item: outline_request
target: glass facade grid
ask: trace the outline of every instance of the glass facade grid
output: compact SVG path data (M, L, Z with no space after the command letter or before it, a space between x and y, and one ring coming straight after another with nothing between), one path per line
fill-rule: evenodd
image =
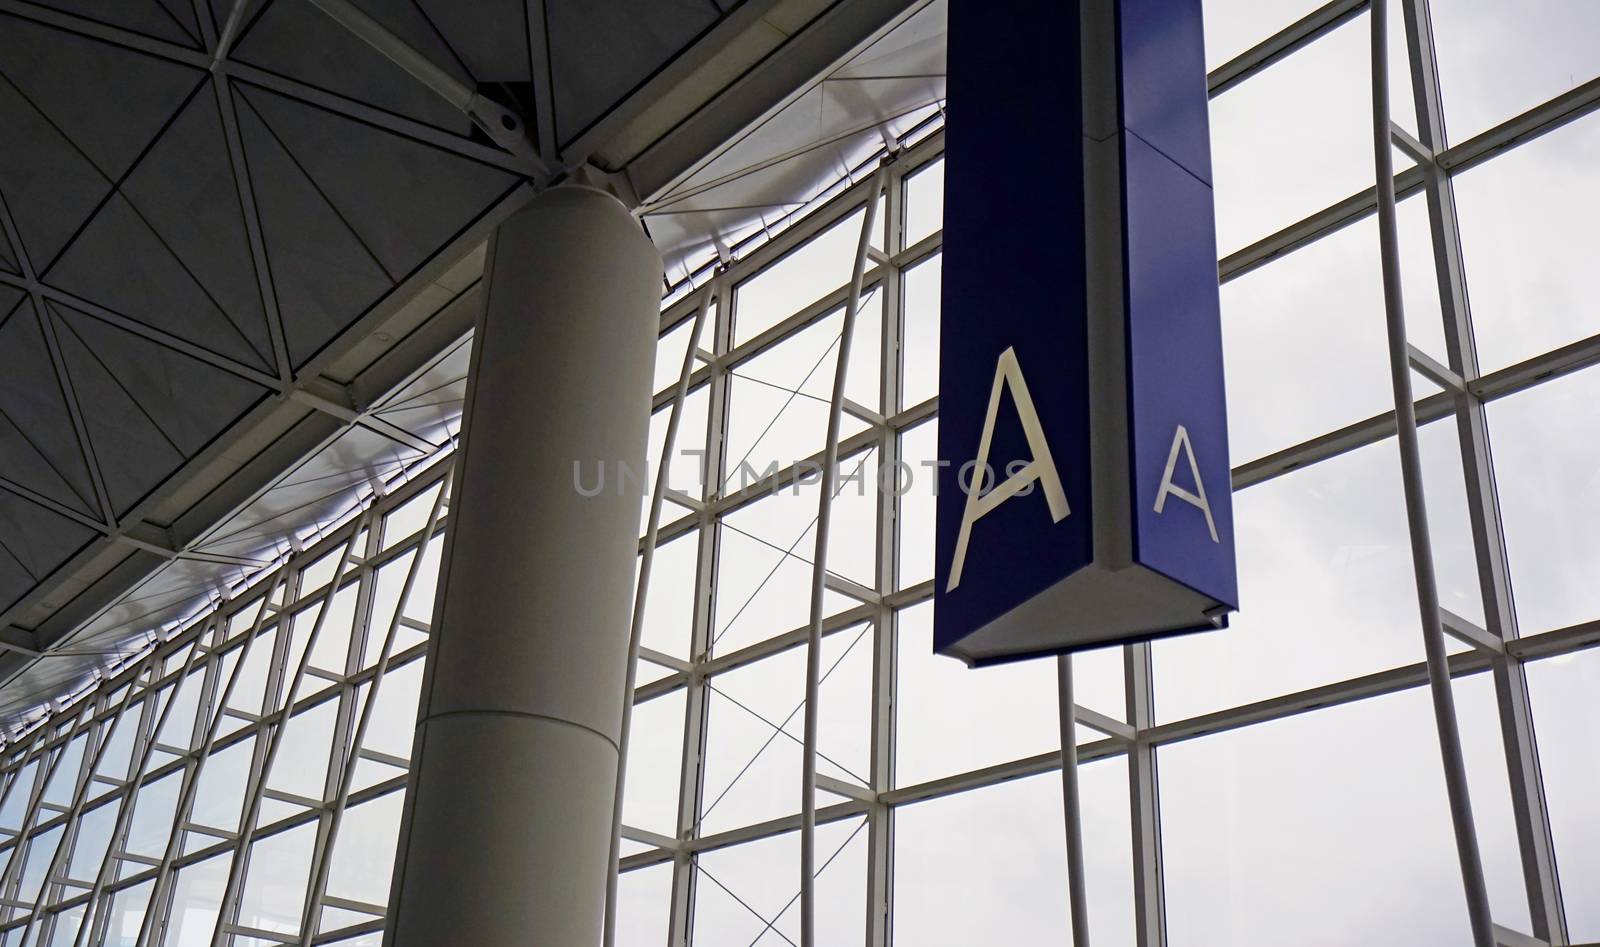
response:
M1096 944L1252 944L1465 942L1467 920L1426 687L1382 363L1369 148L1340 134L1351 161L1335 174L1277 167L1263 192L1251 157L1218 176L1223 290L1244 612L1230 632L1079 655L1074 683L1091 933ZM1556 202L1515 200L1548 165L1568 169L1597 131L1596 62L1559 45L1575 77L1565 93L1549 67L1533 71L1534 94L1480 98L1473 71L1492 59L1461 39L1485 15L1482 2L1393 3L1401 203L1402 250L1428 491L1477 836L1505 943L1600 941L1594 884L1600 830L1592 720L1600 626L1592 580L1592 484L1600 454L1586 446L1600 338L1581 316L1580 233ZM446 461L6 748L0 771L0 944L379 943L447 509ZM625 808L620 944L771 945L797 939L802 672L818 489L807 464L820 450L853 244L869 189L863 181L668 299L656 383L659 430L699 293L715 294L707 357L697 362L648 604ZM890 166L849 373L824 634L819 781L819 926L826 944L1062 943L1068 938L1056 677L1044 663L970 672L929 654L933 444L936 425L942 132L903 150ZM1219 162L1252 151L1262 112L1295 101L1286 84L1343 82L1362 71L1363 4L1329 4L1262 19L1264 6L1216 1L1211 16ZM1542 3L1516 41L1541 42L1594 19L1583 3ZM1446 97L1473 137L1445 138ZM1476 328L1468 293L1481 287L1487 316ZM1366 82L1324 94L1361 100Z

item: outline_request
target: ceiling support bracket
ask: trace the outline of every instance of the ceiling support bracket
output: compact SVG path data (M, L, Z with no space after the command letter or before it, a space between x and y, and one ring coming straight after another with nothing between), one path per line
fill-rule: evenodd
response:
M540 156L523 116L472 89L348 0L310 0L314 5L347 30L382 54L468 117L491 141L513 154L530 161L543 173L548 173L548 165Z

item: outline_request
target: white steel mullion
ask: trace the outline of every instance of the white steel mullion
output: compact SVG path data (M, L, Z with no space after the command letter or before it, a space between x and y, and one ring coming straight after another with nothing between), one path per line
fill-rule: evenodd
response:
M217 703L221 690L219 686L222 669L221 651L215 647L223 637L221 620L215 616L194 638L190 645L197 652L204 648L201 689L180 781L180 795L174 807L172 838L183 839L192 812L193 796L186 793L186 787L197 782L210 749L213 715L221 719ZM169 873L170 862L158 867L136 945L159 943L164 939L173 904ZM146 934L153 926L154 934Z
M23 930L21 941L26 944L34 926L39 922L43 908L49 902L48 895L66 859L67 854L76 843L76 833L80 825L83 809L93 782L92 775L98 768L111 741L113 727L103 724L104 737L95 743L91 732L90 742L86 743L82 761L83 771L76 786L60 841L45 874L40 891L33 904L28 921ZM117 721L132 701L137 689L129 686L110 721ZM160 663L154 653L145 659L152 667L159 667ZM87 925L89 908L93 900L85 903L85 916L82 923ZM91 744L95 749L90 753Z
M1512 597L1483 401L1471 393L1479 371L1451 177L1436 161L1424 164L1432 246L1451 370L1466 382L1456 399L1456 421L1484 611L1489 632L1503 642L1517 638L1518 630ZM1555 946L1569 942L1523 666L1518 657L1503 650L1492 657L1498 712L1533 936ZM1430 154L1445 150L1447 143L1429 0L1404 0L1411 74L1421 142Z
M73 947L81 947L85 943L100 944L100 937L92 933L97 928L104 928L107 912L101 908L107 900L106 887L123 850L136 801L154 751L154 743L174 702L171 698L158 711L155 705L160 701L160 661L154 652L147 660L150 680L145 684L139 706L138 730L132 747L130 769L125 782L120 789L116 819L94 882L84 906L84 914L73 942ZM138 674L130 685L137 690Z
M80 712L76 717L66 739L49 759L48 763L40 767L40 776L36 779L17 835L18 845L0 878L0 890L5 891L8 897L20 897L20 880L21 866L25 861L24 854L31 855L32 836L37 825L44 794L74 740L80 732L88 716ZM52 872L47 871L42 881L38 898L42 900L49 890ZM29 913L28 925L32 925L38 906L37 901ZM62 839L57 842L57 853L67 834L63 825ZM44 729L48 732L55 730L53 722ZM19 907L11 910L14 920ZM28 851L24 852L23 844L26 843Z
M1136 943L1140 947L1164 947L1167 941L1155 743L1147 735L1155 719L1151 646L1146 642L1124 647L1125 692L1127 720L1134 730L1134 742L1128 749Z
M0 794L0 807L4 806L9 800L11 793L16 791L21 779L21 775L29 765L39 759L48 749L52 741L49 736L51 729L47 722L37 728L34 734L30 736L28 748L8 775L8 779L4 792ZM31 795L33 790L30 786L27 792ZM35 770L35 781L38 777L38 771Z
M402 626L402 617L415 586L431 543L437 540L437 528L451 490L454 471L453 467L445 476L434 499L406 573L383 639L357 722L347 744L342 738L333 742L344 750L342 759L336 759L337 767L331 765L328 777L334 801L319 821L319 837L313 860L312 875L307 885L298 940L302 947L310 947L318 928L324 902L326 885L342 817L348 805L352 786L361 757L359 752L370 724L384 678L388 670L397 633Z
M1380 253L1390 369L1397 423L1397 436L1411 553L1443 772L1472 936L1477 947L1495 947L1494 930L1470 797L1444 637L1426 505L1401 288L1388 74L1388 0L1372 0L1370 14L1372 89L1372 120Z
M330 742L328 763L319 800L337 799L341 789L341 776L347 765L352 766L359 761L359 734L356 728L357 704L361 701L360 688L346 679L338 684L336 719ZM308 882L302 912L301 923L310 938L319 926L323 902L320 898L320 888L325 885L325 867L331 858L338 820L341 814L330 804L318 809L316 834L312 855L312 875ZM381 665L372 679L372 689L365 700L369 705L387 668L388 653L385 649ZM406 603L402 600L397 607L397 616ZM352 639L356 634L352 622Z
M4 806L14 792L18 791L22 781L22 774L28 771L29 765L37 761L47 752L50 745L51 721L47 721L39 726L30 739L32 745L12 774L4 793L0 795L0 806ZM14 898L14 881L12 867L24 859L28 840L25 833L20 828L15 835L6 869L0 876L0 898ZM33 798L36 788L41 784L42 766L33 769L33 783L26 788L29 800ZM24 805L24 819L30 806Z
M873 637L869 787L874 800L866 815L867 855L865 947L887 947L891 938L893 855L892 811L878 796L892 787L894 775L894 711L897 633L896 611L884 600L898 586L899 452L899 432L886 424L877 424L879 467L875 530L875 590L878 595L873 622ZM903 400L901 389L901 357L904 328L904 266L891 263L883 277L881 308L879 409L885 417L897 415ZM884 191L883 245L888 259L895 260L904 248L905 183L906 167L897 157L889 165ZM884 489L884 471L888 472L893 489Z
M698 837L705 767L705 746L708 724L706 680L701 670L709 659L714 636L717 558L719 551L717 517L709 502L721 494L728 408L729 372L723 360L732 345L735 283L726 273L716 281L716 317L713 328L713 361L709 380L707 434L703 461L703 499L708 502L698 512L697 561L689 656L692 669L685 681L685 710L677 820L677 839L682 842ZM691 936L697 879L694 859L688 849L681 849L673 855L673 875L666 947L687 947Z
M252 646L259 636L261 624L259 615L257 625L241 647L239 657L221 690L212 694L212 700L202 706L203 714L197 715L197 723L204 721L203 734L190 766L185 770L175 811L175 826L158 865L151 905L142 921L135 947L143 947L153 942L152 931L158 916L157 905L163 905L161 916L164 931L166 913L171 910L164 900L171 894L175 877L174 864L180 854L185 825L189 823L203 767L210 759L225 715L224 711L244 670ZM364 515L357 521L338 563L341 572L348 559L361 527L368 518ZM330 582L324 595L319 616L331 608L331 597L338 589L338 582ZM220 646L212 649L216 677L220 677L224 654ZM283 618L277 626L281 632L291 619ZM286 578L291 571L286 564L283 574ZM287 577L284 581L287 599Z
M884 161L877 170L865 198L862 225L853 266L850 296L846 306L838 349L821 474L810 595L810 617L805 678L804 739L802 758L800 893L801 947L815 947L815 846L817 767L819 732L819 695L826 567L832 508L838 479L839 434L855 324L860 307L866 264L878 205L890 164Z
M211 940L213 947L221 947L224 941L225 927L236 920L240 906L245 869L256 830L264 793L285 734L290 725L296 699L321 632L331 611L333 597L339 587L338 578L348 563L361 532L358 525L347 541L335 571L335 576L320 594L320 606L279 709L276 702L274 714L263 722L257 745L258 752L264 742L266 746L259 769L254 776L234 847L234 852ZM281 614L278 626L278 650L286 667L293 637L292 614L286 607Z
M613 813L609 850L603 930L603 947L614 947L618 907L618 877L627 763L642 635L653 562L658 544L660 522L677 436L707 317L715 301L720 279L715 276L701 291L701 300L687 341L657 468L648 513L646 530L637 570L635 595L630 623L629 648L623 693L617 774L614 790Z

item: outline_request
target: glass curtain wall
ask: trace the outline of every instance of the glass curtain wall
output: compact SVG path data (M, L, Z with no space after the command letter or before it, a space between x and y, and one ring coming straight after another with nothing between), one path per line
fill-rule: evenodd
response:
M689 392L650 591L628 769L619 943L771 946L797 940L804 647L821 453L852 260L867 200L882 199L852 349L830 549L819 715L819 941L867 947L1069 942L1055 665L1047 660L972 671L930 653L943 134L933 130L896 155L881 199L867 191L873 168L858 168L831 200L674 292L664 310L650 457L657 458L694 309L712 293L712 320ZM1387 375L1371 156L1368 13L1363 3L1207 3L1216 193L1242 608L1229 631L1079 655L1074 664L1090 929L1096 945L1328 944L1468 943L1468 923L1426 681ZM1600 942L1600 584L1599 307L1592 286L1600 145L1600 8L1580 0L1506 6L1486 0L1394 0L1390 50L1403 273L1427 491L1476 836L1502 941ZM0 944L315 944L379 944L443 528L443 463L6 748L0 804ZM995 280L1055 277L997 270Z

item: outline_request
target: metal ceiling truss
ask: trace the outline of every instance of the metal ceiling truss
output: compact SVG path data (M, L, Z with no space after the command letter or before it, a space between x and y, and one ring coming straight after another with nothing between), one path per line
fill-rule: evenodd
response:
M438 447L373 410L397 367L412 368L462 336L471 320L458 318L468 307L437 296L441 282L464 294L460 266L498 224L560 175L587 174L629 198L635 177L675 179L829 64L845 60L908 16L906 0L836 3L819 0L747 0L725 13L707 0L705 26L662 60L618 100L558 131L551 13L541 0L527 0L527 49L532 118L514 131L504 121L525 117L469 87L391 29L344 0L327 0L309 23L317 38L348 45L346 31L406 71L398 81L417 82L477 124L492 144L365 100L332 79L326 87L263 65L250 45L288 0L177 0L159 7L170 29L147 32L134 19L74 13L26 0L0 0L0 15L90 41L97 54L195 69L187 103L210 99L220 122L220 142L238 203L247 258L264 324L260 367L211 348L167 324L109 307L35 269L11 211L0 204L0 223L19 260L16 274L0 272L0 288L21 290L41 323L94 496L89 514L2 476L0 489L85 528L92 539L0 615L0 686L15 685L37 654L59 654L73 635L109 614L123 594L175 559L246 570L263 561L205 547L214 526L264 494L278 474L354 427L372 431L411 451L430 451ZM412 272L388 273L396 285L309 361L297 364L281 286L274 281L266 213L277 203L249 164L262 159L247 142L252 124L276 136L255 102L280 100L329 116L451 156L473 166L508 172L513 186ZM112 459L97 456L80 395L75 398L51 314L57 307L79 313L260 389L260 401L130 508L122 511L103 473ZM451 331L441 332L420 308L431 302ZM143 149L150 152L182 112L181 108ZM203 292L210 293L170 246L167 250ZM122 181L109 179L112 189L100 203L118 199ZM129 177L144 153L118 173ZM241 467L238 458L253 451L258 457Z

